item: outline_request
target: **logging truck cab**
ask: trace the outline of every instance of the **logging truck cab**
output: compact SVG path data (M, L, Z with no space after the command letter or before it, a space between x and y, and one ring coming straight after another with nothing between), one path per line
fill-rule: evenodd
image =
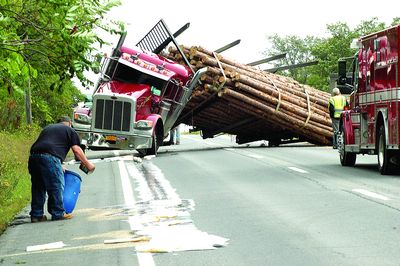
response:
M350 91L350 108L342 113L341 122L341 134L338 141L339 147L340 161L343 166L354 166L357 154L365 154L378 155L378 168L381 174L387 174L394 168L399 166L400 144L400 115L399 60L400 24L378 32L362 37L357 41L358 51L352 59L350 75L348 75L346 63L350 60L339 60L339 73L337 83L340 90L346 92Z
M174 38L190 25L188 23L172 36L163 20L160 20L136 46L129 47L124 45L126 33L122 34L117 46L113 51L110 57L105 58L102 67L101 74L92 97L93 102L92 106L84 106L75 110L73 117L73 126L81 138L81 144L90 149L119 149L138 150L141 155L156 155L157 151L163 140L174 125L178 117L191 95L192 90L200 77L207 69L201 69L194 73L185 56L176 42ZM172 41L187 64L183 66L160 55L161 51Z

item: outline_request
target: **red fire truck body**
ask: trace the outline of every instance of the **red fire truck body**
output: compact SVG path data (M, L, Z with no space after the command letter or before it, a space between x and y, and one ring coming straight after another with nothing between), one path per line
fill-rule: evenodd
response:
M357 154L378 154L378 168L382 174L387 174L396 166L400 152L400 105L399 70L400 24L382 31L360 38L358 42L359 50L354 57L351 77L346 77L346 61L339 61L339 72L338 87L342 90L351 89L350 100L350 109L343 112L341 119L341 135L339 139L339 149L341 164L345 166L351 166L355 164Z
M93 149L124 149L137 150L143 155L155 155L164 138L174 125L179 115L190 97L193 88L206 69L201 69L194 74L189 64L185 66L172 61L158 54L172 41L180 49L173 38L180 33L171 35L162 19L135 47L122 46L126 35L121 36L120 41L110 57L106 58L102 68L101 74L92 97L92 105L79 108L74 112L73 126L80 136L83 146ZM149 49L150 51L140 48L142 47Z

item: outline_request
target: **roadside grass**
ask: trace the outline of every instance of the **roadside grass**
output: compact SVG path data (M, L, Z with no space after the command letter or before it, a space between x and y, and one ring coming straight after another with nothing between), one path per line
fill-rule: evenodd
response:
M196 131L188 132L190 131L186 131L184 132L180 132L181 135L199 135L202 133L200 131Z
M0 234L6 229L7 225L23 208L27 206L31 196L30 189L30 176L27 167L27 162L30 148L40 132L40 129L35 127L27 127L11 133L4 131L0 132L0 210Z

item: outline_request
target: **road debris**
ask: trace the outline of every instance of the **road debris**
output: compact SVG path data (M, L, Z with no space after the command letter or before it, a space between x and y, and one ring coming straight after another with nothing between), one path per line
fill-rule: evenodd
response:
M104 244L115 244L119 243L134 242L149 241L150 239L149 237L145 236L134 236L136 237L132 237L122 238L114 239L104 240Z
M62 248L66 246L62 241L57 241L59 242L55 242L43 244L30 246L27 246L26 250L27 252L40 251L45 250L58 249Z

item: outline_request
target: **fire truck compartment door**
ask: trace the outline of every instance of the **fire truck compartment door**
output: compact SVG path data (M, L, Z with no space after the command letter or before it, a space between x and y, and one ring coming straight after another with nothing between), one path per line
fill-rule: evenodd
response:
M368 144L368 116L366 112L362 112L360 118L360 141L361 145Z

